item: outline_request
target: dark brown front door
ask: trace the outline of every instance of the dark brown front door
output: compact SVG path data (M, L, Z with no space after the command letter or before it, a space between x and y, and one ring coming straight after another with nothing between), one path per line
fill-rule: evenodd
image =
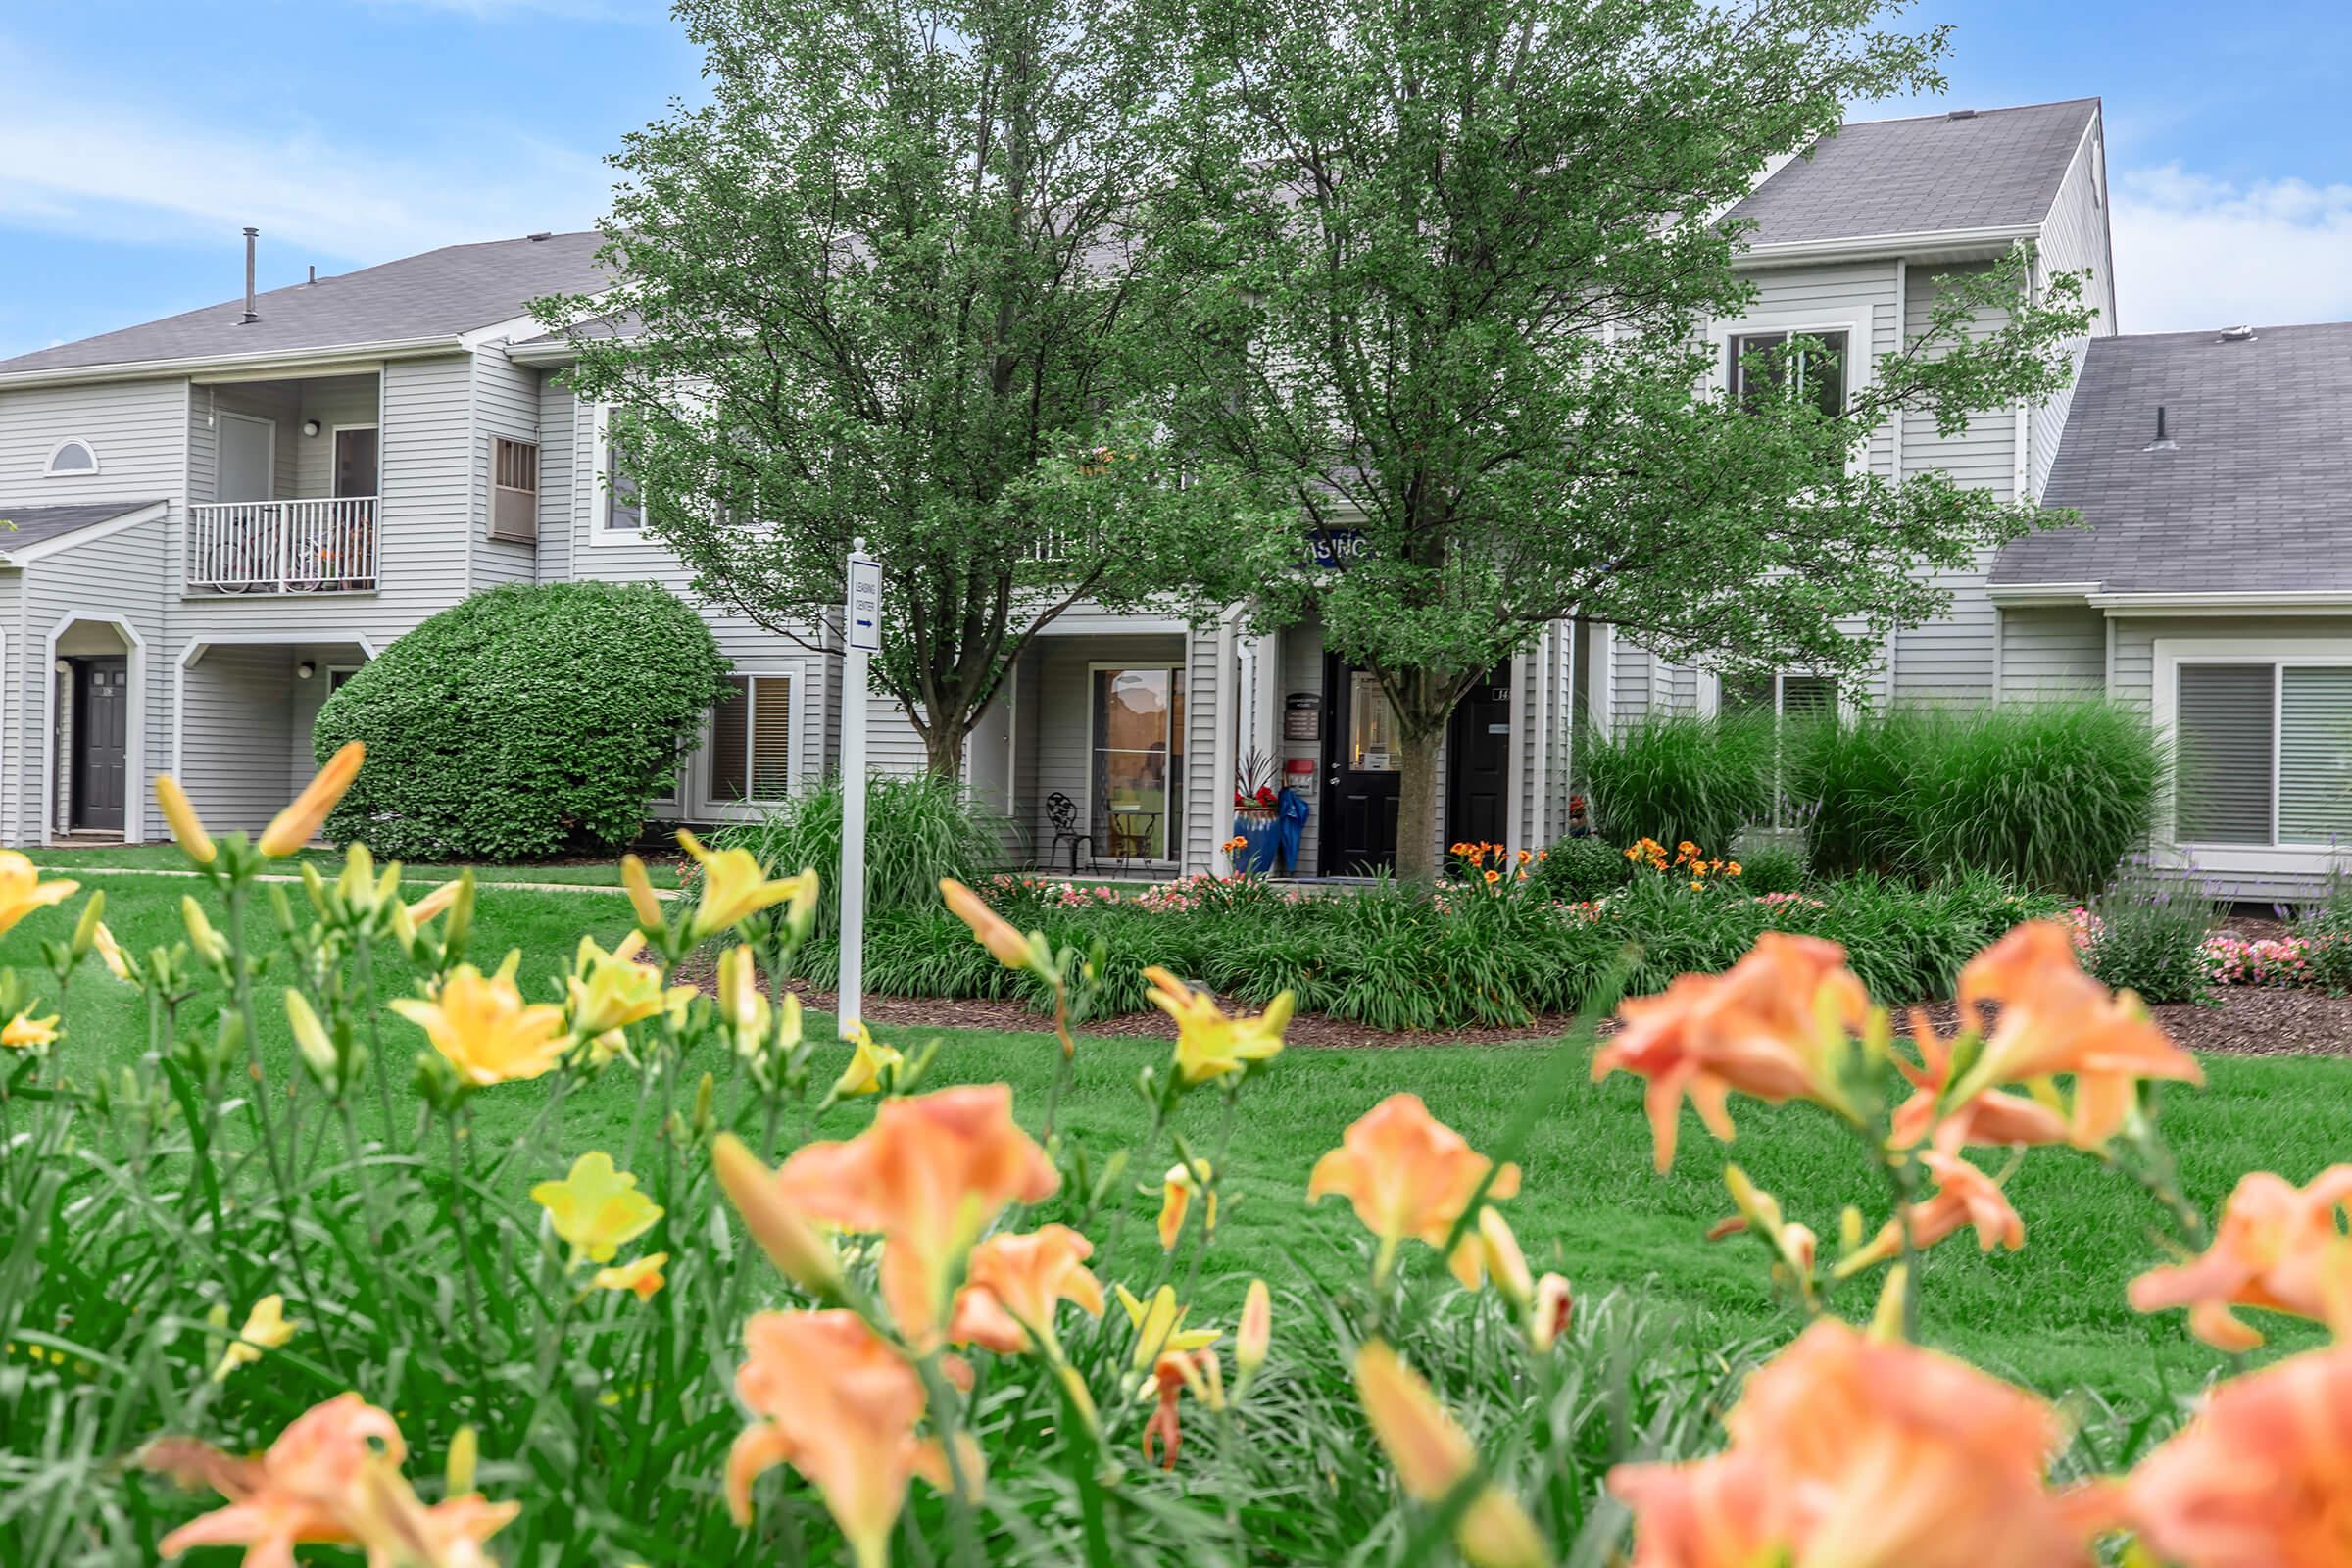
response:
M72 825L76 828L119 831L123 828L126 781L127 687L126 658L81 658L73 661L74 696Z
M1327 655L1324 675L1324 740L1325 791L1320 865L1325 875L1363 875L1394 867L1400 802L1398 739L1394 713L1375 677Z
M1449 723L1447 742L1447 792L1446 804L1446 842L1504 843L1507 831L1509 739L1512 719L1509 665L1505 664L1492 671L1458 702Z

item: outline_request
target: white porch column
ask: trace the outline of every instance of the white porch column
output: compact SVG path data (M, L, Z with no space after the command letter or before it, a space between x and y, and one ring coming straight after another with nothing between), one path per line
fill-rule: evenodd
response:
M1250 676L1247 750L1255 750L1271 758L1279 758L1282 742L1283 692L1282 687L1283 633L1277 630L1247 639L1245 647Z

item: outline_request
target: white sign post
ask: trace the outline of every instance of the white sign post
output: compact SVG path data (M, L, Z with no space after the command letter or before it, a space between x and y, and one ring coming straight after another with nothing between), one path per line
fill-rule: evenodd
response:
M856 541L847 563L847 597L844 621L846 655L842 719L842 860L839 885L840 942L837 1015L843 1029L861 1019L862 984L862 920L866 890L865 858L867 776L865 739L869 657L880 649L881 583L879 563L865 555L863 539Z

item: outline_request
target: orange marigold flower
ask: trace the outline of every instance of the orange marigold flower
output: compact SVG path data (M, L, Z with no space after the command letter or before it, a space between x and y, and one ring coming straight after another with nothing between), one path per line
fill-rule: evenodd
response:
M2069 1073L2075 1078L2069 1123L2070 1141L2085 1149L2102 1148L2121 1130L2135 1104L2138 1082L2146 1078L2200 1083L2203 1075L2193 1056L2166 1037L2134 994L2115 994L2081 970L2070 933L2055 921L2034 921L2018 926L1963 967L1957 991L1962 1007L1980 1009L1988 1001L2000 1006L1982 1054L1950 1094L1961 1102L1996 1085Z
M2096 1491L2090 1501L2108 1523L2131 1527L2156 1558L2185 1568L2339 1568L2352 1539L2352 1346L2339 1346L2295 1356L2218 1386L2200 1414L2142 1460L2121 1485Z
M1687 1093L1711 1134L1728 1143L1735 1135L1727 1101L1734 1090L1772 1102L1806 1098L1841 1110L1845 1100L1824 1060L1828 1051L1867 1024L1871 1008L1866 990L1843 964L1844 949L1822 939L1767 931L1732 969L1718 975L1683 974L1662 995L1627 1000L1618 1010L1624 1027L1592 1059L1592 1077L1597 1082L1621 1067L1648 1080L1645 1102L1660 1172L1672 1167L1682 1099Z
M915 1435L926 1404L919 1373L853 1311L757 1312L744 1327L749 1357L736 1376L738 1395L757 1419L734 1443L727 1463L724 1492L738 1526L751 1520L751 1486L760 1474L779 1463L790 1463L818 1489L860 1568L876 1568L887 1560L887 1544L911 1478L919 1474L941 1491L949 1488L951 1471L943 1446ZM981 1476L981 1452L967 1442L956 1454L967 1488Z
M1471 1148L1459 1134L1431 1116L1419 1097L1403 1092L1390 1097L1346 1130L1341 1147L1325 1153L1313 1168L1306 1196L1310 1204L1331 1193L1347 1196L1362 1223L1381 1241L1379 1269L1384 1273L1401 1240L1416 1238L1433 1247L1443 1247L1494 1162ZM1477 1233L1467 1232L1447 1262L1466 1287L1475 1287L1483 1265ZM1505 1200L1519 1191L1519 1166L1507 1162L1496 1171L1486 1197Z
M976 1344L1003 1353L1023 1353L1033 1347L1032 1330L1050 1345L1054 1344L1054 1314L1058 1301L1072 1300L1090 1315L1100 1318L1106 1304L1101 1284L1084 1263L1094 1250L1088 1238L1067 1226L1050 1223L1029 1234L994 1236L974 1247L951 1323L950 1338L959 1344Z
M2082 1529L2065 1502L2045 1485L2046 1464L2063 1440L2062 1427L2044 1401L1954 1359L1899 1342L1880 1345L1836 1319L1821 1319L1751 1378L1726 1423L1732 1441L1726 1451L1691 1463L1620 1465L1609 1473L1608 1489L1636 1514L1635 1568L1751 1568L1760 1563L1901 1564L1905 1568L2088 1568Z
M1000 1084L957 1088L884 1102L868 1129L849 1141L807 1144L787 1159L773 1180L773 1197L789 1208L858 1233L879 1233L884 1239L880 1285L899 1331L914 1344L929 1343L939 1330L950 1277L958 1261L1007 1202L1037 1202L1056 1190L1059 1176L1041 1149L1011 1119L1011 1088Z
M2328 1321L2339 1336L2352 1336L2352 1247L2339 1225L2339 1214L2352 1213L2352 1163L2328 1168L2303 1189L2268 1171L2244 1175L2226 1203L2212 1245L2195 1259L2147 1271L2132 1282L2129 1298L2136 1309L2146 1313L2187 1305L2191 1331L2209 1344L2228 1351L2244 1351L2262 1346L2263 1336L2231 1312L2231 1306L2246 1306Z

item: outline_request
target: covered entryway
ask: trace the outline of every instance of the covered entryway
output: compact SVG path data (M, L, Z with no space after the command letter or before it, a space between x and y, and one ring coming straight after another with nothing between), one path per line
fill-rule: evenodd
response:
M45 834L48 839L77 838L111 841L134 837L141 760L143 647L126 621L93 616L72 618L57 627L48 642L47 777Z
M257 634L249 638L220 636L189 643L176 662L172 769L208 827L255 831L266 825L317 770L311 731L330 692L373 655L366 641L317 641L295 636Z

